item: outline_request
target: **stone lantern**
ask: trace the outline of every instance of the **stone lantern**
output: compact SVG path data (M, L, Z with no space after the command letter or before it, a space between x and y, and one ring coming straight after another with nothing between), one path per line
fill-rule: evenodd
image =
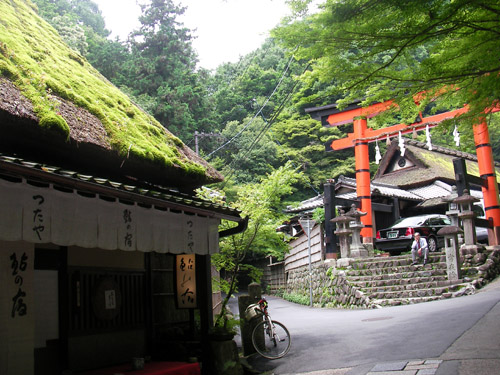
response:
M339 239L341 258L351 258L350 249L349 237L353 231L349 227L349 223L356 219L353 217L345 214L346 211L340 210L340 215L329 221L336 224L337 229L334 233L339 237Z
M364 224L361 223L361 217L367 215L367 213L357 210L355 205L353 204L350 211L346 214L354 218L349 224L349 226L352 231L352 243L350 249L350 254L352 258L363 258L369 256L368 251L364 245L361 242L360 232L363 227L364 229Z
M442 201L448 203L448 211L444 212L450 219L452 227L453 226L460 228L459 217L460 210L458 204L454 200L458 197L457 188L454 184L452 187L452 192L447 196L441 198ZM458 244L460 245L464 243L463 236L463 230L458 235Z
M459 227L459 222L458 215L460 212L458 204L454 201L458 196L457 190L456 186L452 186L452 191L450 195L441 198L442 201L448 203L448 210L445 214L449 217L453 226Z
M457 226L452 225L450 226L446 226L440 229L437 233L440 236L444 236L445 242L445 247L448 281L458 281L461 277L461 265L459 251L458 235L464 232Z
M453 200L453 202L458 204L460 208L460 212L458 216L462 221L464 234L464 245L462 245L462 249L466 250L470 253L477 253L478 249L482 249L484 247L476 245L476 234L474 220L476 215L472 208L474 203L480 200L470 195L468 190L464 189L463 195Z

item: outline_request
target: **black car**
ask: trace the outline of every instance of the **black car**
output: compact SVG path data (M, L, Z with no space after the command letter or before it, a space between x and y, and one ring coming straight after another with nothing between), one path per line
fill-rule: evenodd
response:
M433 214L428 214L398 219L393 225L385 229L377 231L375 242L375 247L379 250L386 251L392 254L399 254L402 252L411 250L411 245L413 241L413 237L416 232L420 233L422 237L426 238L429 247L429 251L433 252L444 246L444 237L436 234L442 227L451 225L451 222L447 215ZM487 229L476 227L477 242L487 243Z
M437 236L437 233L442 227L451 225L451 221L446 215L428 214L398 219L393 225L388 228L379 230L376 235L375 246L378 250L387 251L393 254L398 254L402 252L411 250L411 246L415 232L419 232L422 237L426 238L429 247L429 251L435 251L440 247L444 246L444 237Z

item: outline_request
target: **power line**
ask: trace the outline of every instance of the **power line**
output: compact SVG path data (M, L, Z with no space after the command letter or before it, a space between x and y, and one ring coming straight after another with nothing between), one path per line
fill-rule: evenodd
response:
M294 167L298 168L298 167L295 163L290 157L287 153L286 150L283 145L281 145L279 141L272 135L272 131L271 130L271 135L274 140L282 150L284 153L288 161L291 162ZM320 194L308 180L307 183L312 190L318 195Z
M278 83L275 87L272 93L269 95L264 103L257 112L247 124L234 136L228 141L207 155L207 159L208 158L217 152L231 143L245 131L261 113L281 84L287 72L294 57L292 55L289 60L285 70L282 75Z
M284 108L285 105L294 91L299 81L296 81L278 107L278 108L273 114L270 120L271 121L267 121L261 112L261 110L259 110L252 120L254 120L257 115L261 114L265 122L265 125L261 131L258 135L254 140L243 156L245 158L257 143L266 131L270 129L272 125L279 115ZM235 169L231 167L230 172L226 177L226 181L235 173ZM309 68L310 64L308 64L304 69L303 73ZM234 163L234 159L230 164L230 167ZM286 69L288 70L289 63Z

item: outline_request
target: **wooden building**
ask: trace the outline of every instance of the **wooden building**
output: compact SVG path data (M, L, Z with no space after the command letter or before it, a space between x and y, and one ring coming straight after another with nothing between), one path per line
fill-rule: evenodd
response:
M194 190L200 186L223 180L222 176L103 77L80 55L66 46L55 31L37 15L31 1L14 0L1 2L0 49L0 375L16 375L72 373L129 362L135 357L181 362L193 357L202 362L205 373L209 372L208 331L212 323L212 303L210 255L218 251L218 238L244 230L245 222L236 210L196 198ZM223 219L235 222L235 227L228 232L218 233L218 224Z

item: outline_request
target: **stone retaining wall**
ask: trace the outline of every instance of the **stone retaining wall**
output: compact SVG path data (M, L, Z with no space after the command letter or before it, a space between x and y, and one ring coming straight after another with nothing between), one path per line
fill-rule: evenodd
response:
M487 247L484 249L480 249L480 252L476 251L461 250L462 267L464 275L473 279L473 285L478 288L482 287L500 275L500 249L496 247Z
M318 263L312 266L312 277L313 303L326 307L349 308L377 308L377 301L370 299L368 295L363 292L361 288L348 280L347 271L351 278L356 271L349 267L340 267L343 261ZM472 288L481 288L500 274L500 247L489 247L473 253L462 251L461 256L463 276ZM300 268L289 271L286 286L286 293L300 296L309 297L309 272L308 265ZM451 297L467 294L468 288L463 288L454 293L449 293Z
M313 303L318 303L322 306L329 307L358 308L372 308L369 298L362 293L358 288L350 284L346 278L344 271L336 269L326 262L312 267L312 279ZM287 294L295 294L303 296L309 296L309 274L308 267L303 267L289 272L286 290Z

